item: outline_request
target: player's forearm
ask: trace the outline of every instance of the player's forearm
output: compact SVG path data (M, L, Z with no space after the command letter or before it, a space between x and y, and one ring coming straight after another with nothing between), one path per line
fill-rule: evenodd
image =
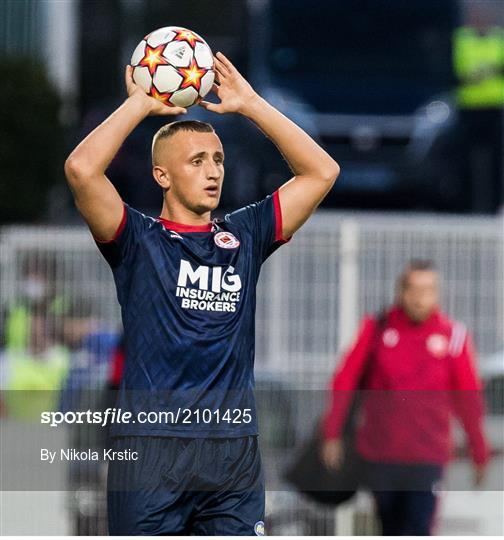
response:
M254 122L277 146L296 176L304 176L322 180L332 185L339 173L339 164L313 140L310 136L261 97L258 96L248 102L241 112L245 116Z
M68 158L65 168L76 174L84 176L95 176L99 174L103 174L127 137L133 130L149 113L148 104L135 96L131 96L103 122L88 135L74 150Z

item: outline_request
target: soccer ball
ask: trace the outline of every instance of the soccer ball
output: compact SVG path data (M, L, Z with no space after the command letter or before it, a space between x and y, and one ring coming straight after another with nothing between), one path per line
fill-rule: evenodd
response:
M194 105L211 90L215 77L213 55L209 46L198 34L181 27L169 26L156 30L144 37L135 49L131 58L131 65L134 69L132 75L134 82L145 90L147 94L159 100L168 106L188 107Z

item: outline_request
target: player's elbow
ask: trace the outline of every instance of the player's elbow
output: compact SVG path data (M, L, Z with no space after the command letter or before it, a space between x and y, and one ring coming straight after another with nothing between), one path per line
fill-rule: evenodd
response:
M334 184L339 176L341 171L339 164L334 160L332 160L332 162L331 166L329 170L328 178L331 183Z
M85 179L89 177L92 173L88 165L87 165L79 158L71 154L65 162L64 166L64 170L67 181L70 186L74 188L81 184Z
M323 168L321 169L320 173L320 177L331 187L333 186L340 173L340 167L338 163L334 160L330 159L329 163L325 164Z

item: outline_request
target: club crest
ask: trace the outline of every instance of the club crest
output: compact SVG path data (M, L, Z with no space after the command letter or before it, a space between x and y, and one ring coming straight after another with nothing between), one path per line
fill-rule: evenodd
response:
M398 344L399 340L399 334L397 330L393 328L388 328L383 334L382 338L384 346L391 348L395 347Z
M429 352L434 356L439 358L445 356L447 352L448 346L448 340L445 335L437 334L431 334L426 341L426 346Z
M237 248L240 244L239 240L231 233L224 231L222 231L215 234L214 239L215 244L219 247L226 249L233 249Z
M254 531L257 536L264 536L265 534L265 528L264 523L263 521L259 521L255 524L254 529Z

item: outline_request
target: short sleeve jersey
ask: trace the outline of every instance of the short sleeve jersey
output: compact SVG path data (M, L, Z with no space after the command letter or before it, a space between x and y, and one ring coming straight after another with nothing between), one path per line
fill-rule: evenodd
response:
M122 222L113 240L97 245L112 269L124 327L125 366L116 407L131 414L129 421L112 424L112 435L157 435L196 437L236 437L257 434L253 371L254 359L256 286L262 262L286 240L282 238L282 218L278 191L263 200L240 209L204 226L187 226L163 219L148 217L125 204Z

